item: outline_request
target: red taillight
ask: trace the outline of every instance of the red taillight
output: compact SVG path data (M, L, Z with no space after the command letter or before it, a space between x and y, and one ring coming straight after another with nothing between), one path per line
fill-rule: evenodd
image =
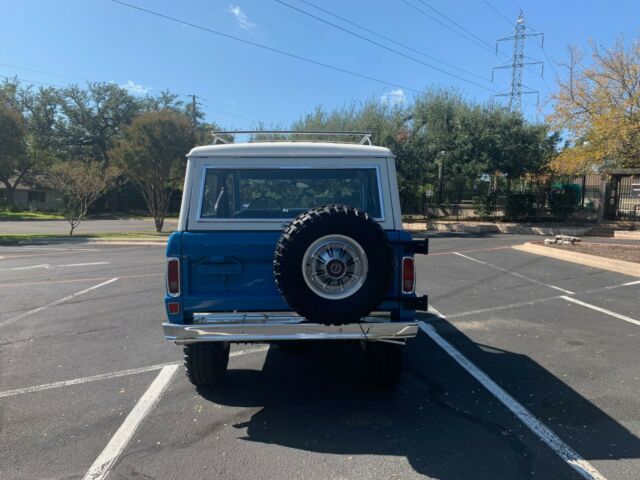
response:
M402 293L413 293L415 286L415 276L414 259L410 257L404 257L402 260Z
M179 314L180 312L180 304L177 302L169 302L168 305L168 310L170 314Z
M180 263L178 258L169 258L167 265L167 291L169 295L175 297L180 295Z

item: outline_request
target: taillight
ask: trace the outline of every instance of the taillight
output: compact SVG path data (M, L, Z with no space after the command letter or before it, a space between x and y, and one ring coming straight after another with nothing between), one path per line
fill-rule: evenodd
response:
M176 302L168 302L168 310L170 314L179 314L180 312L180 303Z
M414 259L411 257L404 257L402 260L402 293L407 293L409 294L414 292L415 284L415 274Z
M175 297L179 296L181 292L180 285L180 262L178 258L168 258L167 262L167 272L166 285L167 291L170 296Z

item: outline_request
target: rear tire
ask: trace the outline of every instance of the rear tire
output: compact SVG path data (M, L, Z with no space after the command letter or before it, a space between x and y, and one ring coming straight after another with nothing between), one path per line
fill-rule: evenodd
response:
M229 343L225 342L217 342L213 343L197 343L184 346L184 364L187 376L190 381L194 386L207 388L216 386L223 380L226 373L229 356Z
M397 384L401 377L403 361L404 345L400 345L382 342L364 342L364 347L365 363L369 380L374 385L381 388L388 389L392 388Z

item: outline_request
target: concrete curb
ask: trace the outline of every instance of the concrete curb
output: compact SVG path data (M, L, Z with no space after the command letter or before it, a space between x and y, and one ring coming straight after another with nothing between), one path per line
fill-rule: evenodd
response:
M636 230L637 231L633 231L615 230L614 233L613 237L617 239L619 239L640 240L640 231Z
M640 264L619 260L606 258L588 254L566 251L532 243L526 243L519 245L514 245L512 248L520 251L545 256L570 262L619 273L631 276L640 277Z
M567 227L552 225L531 225L512 223L474 223L460 222L456 223L442 222L415 222L411 223L403 223L403 228L410 232L427 232L425 231L468 233L477 234L523 234L551 236L561 234L575 236L579 236L583 235L591 229L591 227Z

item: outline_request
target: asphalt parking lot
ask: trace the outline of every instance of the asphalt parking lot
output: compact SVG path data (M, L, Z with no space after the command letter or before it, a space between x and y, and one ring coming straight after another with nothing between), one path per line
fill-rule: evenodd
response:
M422 315L422 333L408 343L403 377L395 392L380 392L367 386L357 345L320 345L304 356L290 357L276 348L234 344L227 383L215 391L197 392L188 382L180 365L181 350L162 339L164 251L159 246L119 246L74 244L0 247L0 442L0 479L108 478L113 479L402 479L423 478L446 479L640 479L640 279L512 250L509 245L525 242L529 237L510 235L479 237L461 235L437 237L431 241L432 254L418 259L419 293L428 293L437 313Z

